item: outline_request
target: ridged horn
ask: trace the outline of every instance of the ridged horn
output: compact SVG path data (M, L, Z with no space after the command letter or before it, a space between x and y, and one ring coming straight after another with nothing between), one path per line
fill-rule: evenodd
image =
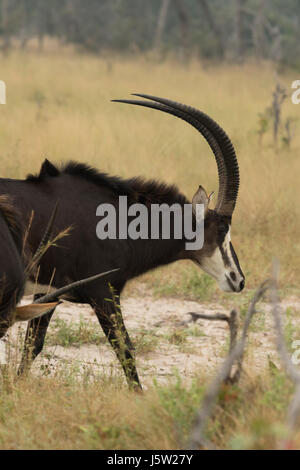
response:
M159 110L176 116L192 125L201 133L208 143L215 157L218 169L219 185L218 197L215 209L219 214L226 216L231 217L235 207L239 186L239 171L237 159L233 145L226 133L214 120L204 113L192 107L163 98L142 94L134 94L134 95L154 101L154 102L135 100L113 100L111 101L137 105Z

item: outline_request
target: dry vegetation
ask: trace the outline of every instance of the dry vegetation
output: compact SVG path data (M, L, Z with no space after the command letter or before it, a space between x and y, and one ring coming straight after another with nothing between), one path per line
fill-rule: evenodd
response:
M271 257L277 256L281 265L281 287L284 294L298 294L300 217L299 211L300 187L298 183L300 140L298 129L289 149L280 141L276 150L272 143L271 133L266 133L260 145L258 136L259 114L271 103L276 74L270 64L234 66L203 65L197 62L184 66L172 62L160 63L140 58L133 61L118 58L109 61L91 56L75 54L69 51L49 51L42 54L14 52L2 58L1 77L7 84L7 106L1 106L0 121L1 176L23 178L28 172L37 172L44 156L55 162L72 159L89 163L105 171L123 176L140 175L158 178L177 184L190 198L200 182L210 191L217 188L216 166L206 143L187 125L162 113L110 103L111 98L126 98L130 92L142 92L168 97L196 106L213 117L225 128L236 147L241 171L241 189L233 221L233 240L246 276L248 289L253 289L269 273ZM199 370L193 382L174 381L168 385L153 385L142 396L131 395L117 375L107 376L83 370L79 381L77 372L67 367L55 376L28 377L16 382L13 378L14 367L2 378L0 400L0 448L138 448L181 448L186 445L192 417L203 395L207 371ZM269 360L269 367L259 373L247 373L240 387L222 390L215 414L209 424L208 437L220 448L273 448L286 431L282 423L292 392L292 386L280 369ZM220 294L212 281L187 263L182 262L143 276L141 280L152 293L161 296L171 295L205 301L215 298L225 306L238 304L242 313L249 298L249 290L239 296ZM94 331L83 328L84 336L73 329L72 334L81 343L90 341L96 343ZM292 105L290 98L283 105L283 115L299 118L300 106ZM139 345L142 352L152 349L151 338L141 330ZM280 75L280 82L290 91L291 82L297 78L293 72L287 71ZM49 341L67 343L70 339L64 331L54 331ZM168 340L172 345L185 340L170 332ZM132 294L138 293L139 285L135 280L126 292ZM291 448L300 447L299 432L289 444ZM265 325L257 323L259 330ZM255 356L255 343L251 351Z
M182 383L178 377L177 383L166 386L155 385L142 395L138 395L128 392L127 388L121 386L118 377L111 378L89 375L86 371L80 382L73 370L66 370L52 379L45 376L24 378L16 384L10 378L3 382L0 400L0 449L181 449L187 447L192 420L202 398L208 378L204 374L189 385ZM283 373L274 367L261 376L247 377L240 387L224 386L221 390L213 417L210 421L207 430L207 436L218 448L241 449L265 449L276 448L279 441L287 437L287 430L285 426L286 410L292 396L293 388ZM287 442L287 448L300 449L300 432Z

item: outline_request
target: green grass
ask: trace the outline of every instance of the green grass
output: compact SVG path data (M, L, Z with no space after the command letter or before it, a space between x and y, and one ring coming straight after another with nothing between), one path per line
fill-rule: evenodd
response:
M186 345L188 333L187 335L187 330L182 328L177 328L165 335L165 337L169 343L177 346L181 346Z
M190 269L183 272L182 278L179 282L173 279L169 280L165 279L161 283L161 279L157 279L153 282L154 294L158 296L183 297L187 299L204 301L211 300L215 293L216 289L215 281L209 276L201 271L191 267Z
M136 354L140 355L138 354L144 355L154 351L158 349L158 346L160 338L159 337L154 330L141 329L141 330L136 331L133 337L133 343L135 348Z
M100 326L88 323L88 321L81 318L79 322L67 321L56 317L53 322L46 338L47 345L57 345L65 347L76 346L78 347L84 344L93 344L97 345L105 343L106 339L101 332Z
M202 337L206 336L205 332L197 325L193 325L195 326L189 326L186 331L187 332L187 336L198 337Z

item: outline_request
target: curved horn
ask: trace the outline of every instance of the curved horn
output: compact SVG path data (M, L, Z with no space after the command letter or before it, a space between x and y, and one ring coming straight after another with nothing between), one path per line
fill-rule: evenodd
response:
M144 94L134 94L134 95L154 101L153 103L147 101L127 100L112 100L114 101L138 105L155 109L174 115L189 123L199 131L207 141L214 154L217 164L219 180L219 189L216 207L215 209L219 214L231 217L234 209L238 193L239 183L239 171L238 164L234 148L229 138L222 128L211 118L203 112L189 106L166 99Z
M116 271L117 271L121 268L116 268L87 278L79 280L67 285L41 297L40 297L34 301L34 304L39 304L47 302L51 302L60 296L68 292L73 289L80 287L89 283Z

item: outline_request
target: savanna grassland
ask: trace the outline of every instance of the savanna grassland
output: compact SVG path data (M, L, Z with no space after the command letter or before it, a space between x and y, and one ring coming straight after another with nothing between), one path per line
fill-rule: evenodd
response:
M200 183L209 191L217 190L217 178L216 165L206 142L194 129L177 119L157 112L109 102L114 98L127 98L131 92L141 92L167 97L196 106L210 115L223 126L235 145L240 165L241 187L233 222L232 238L247 277L247 287L253 287L266 276L272 256L277 256L281 263L281 286L297 286L300 268L298 263L300 222L299 213L300 188L298 183L300 138L298 126L289 150L279 142L277 151L273 147L271 128L264 137L260 146L258 137L259 117L271 103L275 82L275 72L269 64L234 66L204 66L197 62L184 66L171 62L159 64L143 59L131 61L118 58L109 62L98 58L64 52L50 52L42 55L15 53L1 59L1 79L7 83L7 105L1 107L0 123L1 169L3 177L23 178L28 172L37 172L44 158L59 162L72 159L88 163L110 173L126 177L136 175L157 178L176 184L190 199ZM300 107L291 103L291 82L297 78L295 72L285 72L279 79L290 95L283 106L282 117L300 118ZM167 277L184 274L186 265L178 263L166 271Z
M29 173L36 173L45 157L56 163L72 159L90 164L106 172L126 177L140 175L177 184L190 199L200 183L209 191L218 190L216 164L204 139L185 123L165 114L110 102L114 98L127 98L132 91L167 97L199 108L214 118L226 131L235 145L240 167L241 183L239 196L233 219L232 239L246 277L246 288L240 296L220 293L213 281L190 264L183 262L158 270L130 283L124 295L133 296L146 292L156 298L175 298L196 300L200 303L216 302L226 308L237 305L243 313L254 288L269 275L272 256L280 260L280 285L282 297L299 297L300 211L299 159L300 149L300 107L291 103L291 83L298 78L295 72L286 70L276 74L271 63L232 65L205 64L195 61L183 65L171 60L162 63L149 58L126 59L119 57L106 59L53 48L42 53L15 51L1 58L1 77L7 85L7 104L0 107L0 149L1 177L23 178ZM188 384L179 377L168 384L153 383L142 395L137 396L127 390L119 375L103 376L81 372L81 377L69 370L54 374L31 375L15 382L13 367L2 376L0 399L0 448L62 448L137 449L182 448L186 445L193 416L204 393L208 372L200 369ZM279 366L270 361L269 367L258 373L246 372L241 385L233 389L225 387L220 394L215 413L207 429L208 436L219 448L274 448L286 432L283 424L293 387ZM259 115L271 104L277 76L289 95L282 107L282 120L294 119L294 135L289 146L284 142L284 128L274 146L271 120L263 123L267 130L260 138L258 132L262 125ZM71 334L82 342L82 331L76 334L61 323L49 335L49 344L61 341L72 343ZM289 322L286 328L286 340L299 339L299 325ZM137 346L157 350L160 342L144 336ZM300 433L288 442L291 448L300 448ZM96 341L94 332L85 332L85 341ZM255 326L261 331L267 325L262 322ZM292 313L299 321L299 311L296 307ZM251 344L252 354L257 344L254 340Z

